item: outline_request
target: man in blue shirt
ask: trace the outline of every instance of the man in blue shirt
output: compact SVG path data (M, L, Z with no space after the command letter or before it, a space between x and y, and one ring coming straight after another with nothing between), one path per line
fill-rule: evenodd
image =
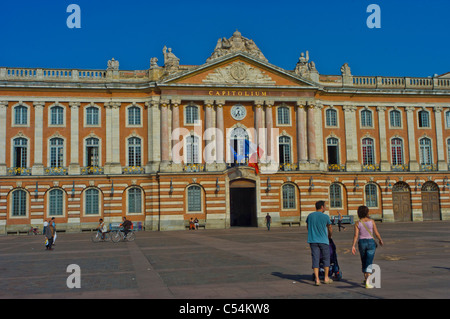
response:
M320 286L319 271L320 256L322 252L323 259L323 263L325 274L324 283L327 284L334 282L329 277L330 257L329 240L332 234L332 230L330 218L325 213L325 201L318 201L316 204L316 211L308 215L306 220L308 232L308 243L310 244L312 259L312 267L314 271L315 281L316 286Z

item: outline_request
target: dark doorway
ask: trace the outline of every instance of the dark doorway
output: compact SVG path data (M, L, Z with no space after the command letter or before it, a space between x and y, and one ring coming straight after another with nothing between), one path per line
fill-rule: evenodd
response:
M253 227L257 227L256 206L256 190L255 183L251 181L237 181L232 184L230 188L230 226Z
M393 206L394 220L397 222L410 221L412 220L411 197L409 185L403 182L399 182L394 185L392 194L393 198Z

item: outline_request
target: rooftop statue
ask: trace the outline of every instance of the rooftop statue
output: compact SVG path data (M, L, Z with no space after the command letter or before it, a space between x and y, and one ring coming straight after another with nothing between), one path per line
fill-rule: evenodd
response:
M167 49L167 48L165 45L163 49L164 61L164 66L166 69L166 71L170 73L178 71L180 59L176 57L174 53L172 53L172 49L171 48Z
M243 37L239 31L236 31L230 39L222 38L218 40L217 44L213 53L207 60L207 62L214 60L226 55L237 52L243 52L248 54L258 59L268 62L260 50L256 45L253 40Z

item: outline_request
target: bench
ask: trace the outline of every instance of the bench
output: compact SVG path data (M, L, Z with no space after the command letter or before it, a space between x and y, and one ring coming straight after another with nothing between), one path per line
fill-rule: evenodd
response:
M350 216L346 215L347 216L342 216L342 219L341 224L354 224L354 216ZM332 224L337 224L338 222L338 216L332 216L330 217Z
M203 223L199 223L198 226L198 228L201 228L206 229L206 224ZM185 228L188 229L190 229L189 221L186 225L185 223Z
M292 225L296 225L300 226L300 222L296 221L297 222L284 222L280 223L283 225L281 226L288 225L290 226L288 227L292 227Z
M133 225L131 230L134 231L143 231L144 229L142 222L132 222ZM109 230L112 231L120 230L121 229L120 225L123 223L110 223L109 226Z

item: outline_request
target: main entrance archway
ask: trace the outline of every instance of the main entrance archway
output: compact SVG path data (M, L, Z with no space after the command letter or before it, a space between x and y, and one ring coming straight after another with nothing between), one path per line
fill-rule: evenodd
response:
M437 184L433 182L429 181L423 184L422 191L422 203L423 219L424 221L431 220L441 220L439 197L439 188Z
M240 179L230 182L230 226L257 227L257 219L256 196L256 185L255 181L250 180L246 179Z
M393 186L393 190L392 194L393 198L393 204L394 220L397 222L407 221L411 221L412 219L411 197L409 185L404 182L398 182Z

